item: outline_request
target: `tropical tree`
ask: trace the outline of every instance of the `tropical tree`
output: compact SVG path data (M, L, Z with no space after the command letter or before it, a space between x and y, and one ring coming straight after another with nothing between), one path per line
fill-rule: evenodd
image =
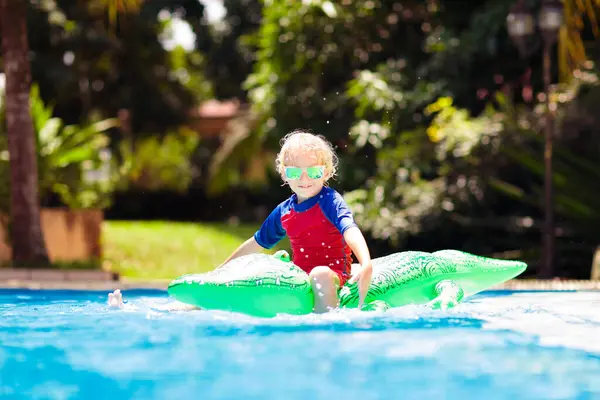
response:
M28 263L47 264L49 260L41 228L38 187L38 179L34 130L29 105L29 96L31 80L30 65L28 58L29 51L26 20L26 3L20 0L0 0L0 30L2 38L2 49L6 82L6 123L10 161L11 200L10 204L11 216L11 229L12 257L15 264Z
M0 0L0 34L2 38L2 52L6 82L5 101L7 133L10 164L11 199L10 203L12 259L15 265L30 264L40 265L50 263L41 227L40 214L37 161L35 135L29 103L30 99L31 77L27 28L27 3L21 0ZM143 0L100 0L100 4L107 8L112 21L118 12L137 11Z

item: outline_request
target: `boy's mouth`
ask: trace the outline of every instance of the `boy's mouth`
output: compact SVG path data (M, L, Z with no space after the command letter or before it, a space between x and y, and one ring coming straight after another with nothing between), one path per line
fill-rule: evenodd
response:
M309 184L307 185L298 185L299 188L306 189L311 187L313 186Z

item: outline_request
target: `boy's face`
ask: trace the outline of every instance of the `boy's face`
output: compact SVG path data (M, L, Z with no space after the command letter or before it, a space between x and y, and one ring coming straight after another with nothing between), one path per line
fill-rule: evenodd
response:
M295 151L286 156L284 160L284 167L294 167L302 169L299 179L291 179L287 174L284 178L293 192L297 195L300 202L317 195L322 189L327 178L327 172L321 162L320 164L316 152ZM310 167L323 167L322 174L317 173L320 168L313 168L307 171ZM298 173L298 171L289 171ZM313 178L309 177L310 174Z

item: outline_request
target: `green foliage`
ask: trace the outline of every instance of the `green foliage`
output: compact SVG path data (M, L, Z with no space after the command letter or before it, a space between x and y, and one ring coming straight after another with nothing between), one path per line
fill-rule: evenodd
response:
M111 196L118 178L115 173L110 157L109 147L109 138L104 133L118 125L117 119L108 119L92 123L86 126L71 125L65 126L60 118L52 117L53 111L52 106L45 106L39 94L39 88L35 85L32 89L30 97L32 117L37 137L38 168L40 185L39 189L42 196L53 192L59 195L63 203L72 209L85 208L104 208L109 206L111 202ZM95 175L101 175L97 179Z
M253 73L246 82L251 101L262 116L274 117L277 121L269 129L280 132L288 129L288 125L305 120L337 115L336 109L343 106L345 100L342 95L346 82L352 78L353 70L375 63L387 55L378 49L392 48L387 46L401 30L396 22L385 24L378 30L375 25L378 20L385 20L384 16L394 12L391 4L375 1L357 1L343 7L329 1L308 1L291 3L266 2L263 11L263 22L254 39L257 47L257 62ZM336 130L336 126L329 126L328 130ZM370 55L371 47L376 48Z
M356 105L355 114L358 121L350 130L350 136L358 151L366 145L376 149L376 172L366 179L362 188L348 192L345 197L353 209L360 225L374 237L388 241L397 246L408 235L418 234L422 229L423 216L433 218L444 210L438 206L443 199L444 185L436 171L436 161L433 157L434 143L428 139L423 122L427 115L426 108L439 94L443 93L444 86L441 82L436 84L418 79L409 72L403 60L393 60L378 66L377 72L361 71L354 80L349 82L347 94Z
M231 121L226 129L223 142L212 157L207 183L207 194L216 195L223 193L231 186L244 187L257 187L263 185L267 182L267 170L272 169L267 166L274 166L273 157L262 149L264 137L251 129L254 125L253 114L244 112Z
M211 92L213 88L210 82L201 74L197 72L206 65L206 61L203 55L198 52L187 52L182 46L177 46L169 53L171 74L174 80L179 82L194 94L198 102L210 97Z
M539 114L541 105L512 106L524 102L519 90L531 90L535 97L542 89L540 60L534 46L531 58L520 58L506 31L506 16L514 0L476 2L453 0L426 2L371 1L333 2L320 0L286 3L264 0L262 24L248 43L257 49L253 72L245 82L257 127L228 139L219 150L214 175L220 192L230 185L240 185L248 159L277 150L280 138L291 129L308 128L325 135L337 148L340 158L340 190L357 189L346 194L361 225L375 237L397 245L460 246L479 253L539 248L539 222L543 214L541 195L542 153L539 142L543 119ZM556 149L557 210L564 222L563 231L576 232L588 229L581 224L566 229L576 218L593 220L595 190L589 197L578 193L593 180L588 170L596 167L593 156L582 148L583 131L596 132L591 124L581 127L596 112L580 101L583 91L573 89L578 95L558 94L568 98L558 110L567 117L559 119L564 136L556 139L564 148ZM507 97L493 95L498 92L508 93Z
M588 138L590 128L596 132L599 121L593 110L593 106L600 95L600 84L597 73L592 70L584 71L580 70L570 82L556 91L552 98L557 103L557 127L562 134L556 136L553 154L553 181L555 189L555 210L560 222L568 231L573 232L593 240L594 231L600 222L600 191L596 183L600 177L597 154L600 147L600 141L595 134ZM539 200L543 195L544 159L544 136L539 133L543 128L545 108L540 106L532 113L522 109L516 109L503 101L503 108L510 119L506 125L524 139L517 145L502 146L501 151L506 157L536 178L532 185L523 187L497 179L492 182L493 186L507 195L528 204L543 205Z
M350 131L350 137L359 149L368 144L378 149L397 142L398 136L390 133L413 128L423 119L422 112L427 104L432 101L443 91L444 85L440 83L432 83L418 79L409 71L402 59L392 60L378 66L376 72L368 70L363 70L356 74L356 78L348 81L346 95L355 107L354 112L357 121Z
M121 141L119 149L123 164L120 170L124 177L119 188L124 189L130 187L151 191L164 189L183 192L189 187L195 173L191 158L199 143L199 139L196 133L182 128L178 131L169 132L162 138L154 136L133 141L129 140Z
M114 25L108 21L106 8L99 3L76 0L31 1L28 20L33 80L39 84L43 98L52 100L55 105L55 115L69 124L88 120L90 115L115 116L121 110L129 110L132 132L164 133L186 122L192 109L199 100L211 96L211 85L204 75L206 64L204 52L194 49L183 53L182 48L165 49L161 41L171 19L168 13L165 21L163 10L179 13L184 21L191 23L199 48L210 36L204 16L204 7L196 0L160 0L144 1L135 12L121 14Z
M454 105L451 97L440 97L422 110L427 122L410 131L395 131L388 115L358 124L372 127L382 125L389 126L388 139L378 145L377 174L368 180L365 187L346 194L347 200L353 206L358 222L376 238L388 240L397 245L412 237L435 231L442 231L453 224L473 232L485 227L491 240L487 245L484 237L479 239L472 234L464 245L487 246L490 251L522 249L521 256L536 260L539 249L539 231L543 214L544 139L542 134L545 109L542 102L533 108L513 105L507 97L498 92L494 107L491 103L478 117ZM555 208L559 241L558 257L575 257L572 243L578 243L578 257L587 257L596 244L596 228L600 222L600 194L595 183L600 177L597 155L600 145L596 134L598 121L592 106L600 95L598 79L593 71L578 71L576 79L568 86L559 88L552 98L557 104L557 133L554 155ZM379 115L380 105L365 101L366 107L360 110L361 114ZM502 233L507 238L502 241L491 238ZM364 143L364 139L357 135L357 143ZM567 256L560 249L571 249Z
M481 116L473 118L468 110L456 108L453 104L451 97L441 97L425 109L425 115L435 115L425 132L432 143L436 143L437 157L438 161L445 161L450 155L456 159L470 155L477 146L485 139L486 144L492 142L495 146L491 147L497 150L498 141L492 140L498 137L502 130L502 116L496 113L494 109L490 108Z
M262 13L262 0L224 0L223 5L226 9L226 16L213 28L213 35L214 43L206 53L210 61L206 66L207 76L213 84L216 98L223 99L237 98L245 101L248 95L241 85L252 71L255 60L255 47L250 38L258 29L261 23Z
M534 47L531 59L519 58L506 32L506 15L514 0L483 1L449 0L419 2L364 0L345 2L313 0L291 2L248 0L224 0L228 13L223 22L207 28L202 5L196 0L146 0L137 13L122 16L114 32L105 28L106 10L97 15L84 1L61 0L54 2L36 2L29 14L34 77L40 82L44 97L56 100L55 115L69 121L85 120L88 115L114 115L124 108L132 113L132 129L125 129L136 142L125 141L118 147L125 162L120 170L127 178L120 183L150 190L161 188L183 191L196 173L189 162L196 144L176 131L194 103L214 93L217 97L248 96L253 106L248 116L237 119L212 158L207 185L208 193L222 193L232 186L246 186L268 180L249 179L249 175L266 178L281 137L291 129L308 128L325 135L335 145L340 156L340 173L337 190L360 189L346 194L360 223L375 237L415 247L456 245L479 253L518 249L539 249L539 222L542 216L542 105L521 107L520 89L531 89L535 96L542 89L540 60ZM597 221L597 152L597 89L588 84L560 91L555 169L556 203L562 237L578 242L594 241L593 226ZM584 29L583 15L593 16L592 0L577 2L565 2L567 21L560 38L563 71L566 51L583 58L583 42L569 34ZM170 19L159 13L165 8L191 24L198 46L192 53L180 48L164 51L157 38L167 33ZM142 139L142 135L166 134L168 139ZM500 91L510 94L504 98L493 94ZM527 2L538 8L540 1ZM216 83L212 88L205 75Z
M240 165L248 164L257 151L247 150L259 148L268 153L276 151L281 137L292 129L305 128L324 135L339 149L340 165L353 164L354 170L343 169L338 181L341 187L354 187L373 170L373 158L352 159L346 155L352 150L347 136L353 122L353 99L345 92L358 71L373 68L388 59L398 59L401 64L409 54L417 64L421 56L419 26L426 11L419 5L408 8L420 13L418 18L406 17L400 2L358 1L343 5L330 1L315 0L289 3L270 1L263 2L261 24L256 33L245 38L245 44L256 48L253 72L245 82L244 87L248 92L255 123L246 139L223 143L219 164L228 176ZM406 85L417 82L416 73L412 71ZM220 189L240 182L232 177ZM405 40L408 36L415 40Z
M53 193L58 195L63 203L70 208L104 208L109 206L117 178L110 162L108 149L109 138L103 133L118 125L115 119L108 119L92 123L86 126L70 125L65 126L60 118L53 117L53 107L43 103L37 85L33 85L30 95L30 103L32 119L36 136L36 146L40 197L43 201ZM4 132L0 146L0 177L3 182L0 186L2 192L9 193L10 184L8 143ZM10 195L6 195L1 205L3 212L9 211ZM4 110L2 109L2 122L4 119ZM2 126L4 131L4 121Z

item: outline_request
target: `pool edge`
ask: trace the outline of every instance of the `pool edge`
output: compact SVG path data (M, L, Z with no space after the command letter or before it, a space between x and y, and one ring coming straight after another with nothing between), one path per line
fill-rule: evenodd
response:
M0 288L7 289L64 289L83 290L146 289L157 289L166 290L170 280L131 280L124 278L117 281L107 280L103 281L99 280L71 280L67 281L49 280L5 279L0 279ZM521 279L513 279L498 285L490 287L489 290L498 291L504 290L511 291L547 291L600 290L600 281L582 280L561 280L557 279L549 280Z

